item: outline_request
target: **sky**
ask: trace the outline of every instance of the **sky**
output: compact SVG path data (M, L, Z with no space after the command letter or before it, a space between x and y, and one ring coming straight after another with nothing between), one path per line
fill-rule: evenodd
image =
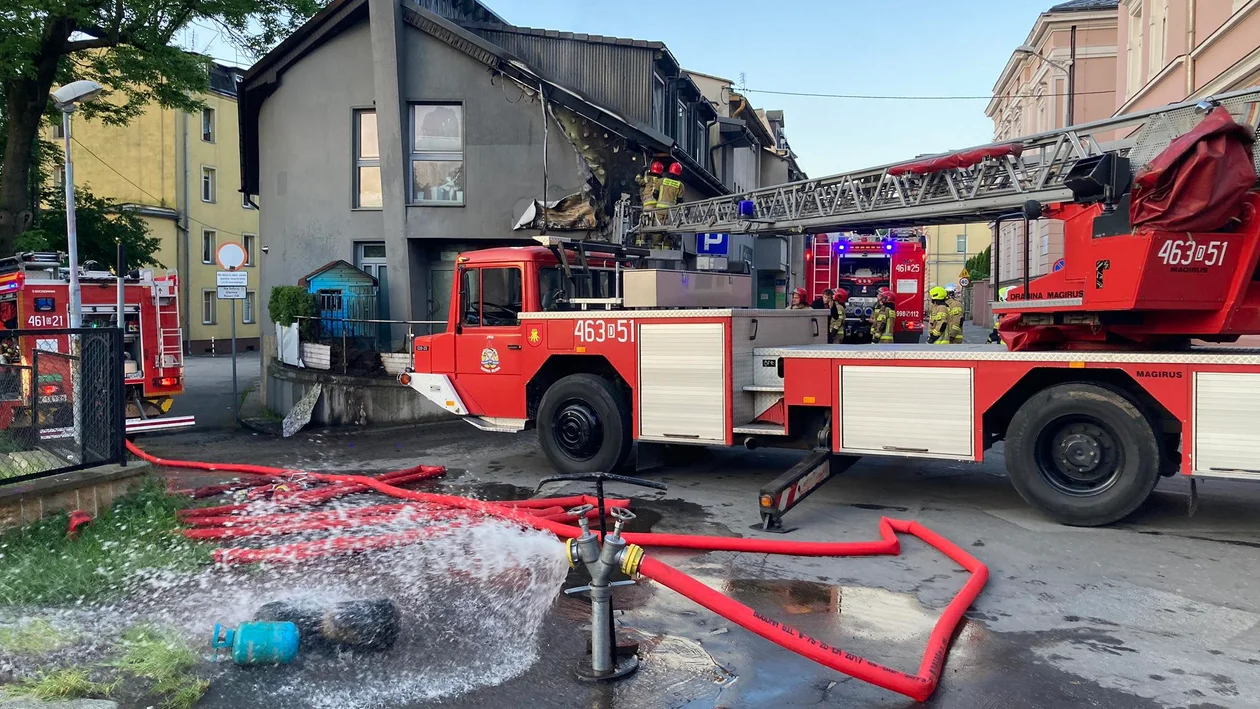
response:
M987 98L963 100L866 100L778 95L768 91L895 96L988 96L1014 48L1023 43L1040 13L1059 0L675 0L671 2L636 2L632 0L483 0L484 4L514 25L662 41L685 68L742 83L754 107L784 110L787 138L808 176L818 177L991 142L993 123L984 114ZM203 32L191 42L219 58L233 59L235 51Z

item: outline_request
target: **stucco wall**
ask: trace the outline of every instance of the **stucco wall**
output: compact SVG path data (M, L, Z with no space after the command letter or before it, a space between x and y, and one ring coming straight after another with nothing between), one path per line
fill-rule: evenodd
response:
M381 212L352 209L352 108L373 106L372 63L367 22L363 22L322 45L283 74L278 88L262 105L259 118L260 148L260 245L270 249L262 258L259 316L263 333L272 333L266 305L271 286L297 283L298 279L332 259L353 259L354 240L381 240Z
M285 414L317 383L322 385L323 390L313 411L311 422L317 425L337 426L344 425L378 425L449 420L456 420L455 416L438 407L411 388L400 384L392 378L364 377L339 375L321 371L300 369L270 361L265 376L267 406L278 413Z

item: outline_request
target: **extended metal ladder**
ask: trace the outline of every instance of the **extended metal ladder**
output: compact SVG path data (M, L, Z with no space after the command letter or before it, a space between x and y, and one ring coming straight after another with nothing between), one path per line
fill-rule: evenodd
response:
M1063 180L1078 162L1112 152L1127 157L1134 172L1149 162L1174 140L1199 122L1201 101L1195 100L976 148L706 200L685 203L668 208L645 210L622 200L614 223L621 228L621 243L630 243L632 235L659 232L814 232L984 221L1019 210L1028 199L1045 203L1072 200L1073 194ZM1255 128L1260 121L1260 86L1211 98L1240 121ZM1260 149L1256 153L1260 169Z

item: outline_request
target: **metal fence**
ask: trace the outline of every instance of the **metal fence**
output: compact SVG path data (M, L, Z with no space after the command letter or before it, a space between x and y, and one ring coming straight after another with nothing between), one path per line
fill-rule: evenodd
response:
M433 325L444 326L446 321L416 321L331 317L324 315L316 317L297 316L299 337L302 348L302 357L306 367L328 370L345 374L370 374L384 371L383 358L395 354L404 354L410 357L412 339L417 334L427 334Z
M125 401L123 381L123 339L120 329L0 330L0 485L78 470L104 464L125 462Z

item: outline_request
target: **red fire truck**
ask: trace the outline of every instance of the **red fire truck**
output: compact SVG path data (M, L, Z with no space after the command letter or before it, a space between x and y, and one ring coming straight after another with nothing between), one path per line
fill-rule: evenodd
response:
M805 255L806 285L810 300L819 298L826 289L844 289L849 295L845 315L845 342L855 344L871 343L871 319L880 289L887 287L894 292L896 312L894 343L912 343L921 341L923 330L925 258L924 237L914 230L882 230L879 234L864 235L851 233L824 233L813 235Z
M782 447L812 451L801 463L762 490L759 507L765 528L777 528L785 511L863 455L979 462L1001 441L1009 479L1028 503L1062 524L1102 525L1124 518L1145 500L1162 475L1201 478L1260 478L1260 350L1192 345L1192 341L1226 342L1260 331L1260 199L1248 136L1260 118L1260 89L1249 89L1202 103L1176 105L980 148L654 211L648 219L627 219L637 230L778 232L911 227L929 223L1046 219L1065 220L1065 269L1034 279L1025 249L1020 286L1003 306L1002 345L827 345L820 311L769 311L735 307L745 287L735 277L635 269L640 254L616 244L570 243L541 236L542 246L491 249L459 256L447 333L414 339L414 367L399 379L434 402L485 430L516 432L536 427L542 450L560 471L611 471L624 463L637 443L641 459L663 445ZM1200 227L1162 229L1152 217Z
M172 271L157 276L150 268L131 272L124 280L124 359L117 365L123 369L128 434L192 426L195 418L164 416L184 387L183 341L180 326L177 275ZM0 260L0 351L9 366L20 369L31 366L35 349L69 354L69 281L61 253L25 253ZM38 382L26 377L0 401L0 427L31 425L30 397L39 396L40 425L46 425L70 408L72 384L57 374L42 374ZM81 269L80 280L83 328L117 327L117 278L110 272ZM22 337L3 332L23 331Z

